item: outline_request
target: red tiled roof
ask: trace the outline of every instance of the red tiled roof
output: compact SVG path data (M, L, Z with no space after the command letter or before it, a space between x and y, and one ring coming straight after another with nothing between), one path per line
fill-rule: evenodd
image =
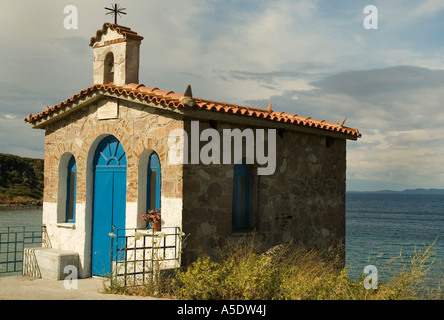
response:
M206 110L256 118L268 119L272 121L287 123L307 127L330 131L349 135L355 139L361 137L358 129L354 129L343 126L343 121L341 124L312 119L309 117L304 117L294 114L290 114L283 112L275 112L271 110L271 103L267 109L254 108L210 100L190 97L189 94L177 94L171 91L164 91L157 88L150 88L146 87L142 84L130 84L126 87L117 86L113 84L97 84L81 91L81 92L53 107L49 107L41 113L33 115L31 113L25 120L26 122L33 123L40 120L45 120L45 118L73 102L83 97L96 91L103 93L115 94L127 96L163 105L175 109L186 108L200 110Z
M124 36L125 39L130 39L141 40L145 39L141 36L140 36L135 32L130 29L130 28L114 24L109 23L105 23L102 28L102 29L97 30L96 35L96 36L91 38L90 42L90 46L93 47L96 42L100 40L101 36L105 33L108 28L119 33L120 35Z

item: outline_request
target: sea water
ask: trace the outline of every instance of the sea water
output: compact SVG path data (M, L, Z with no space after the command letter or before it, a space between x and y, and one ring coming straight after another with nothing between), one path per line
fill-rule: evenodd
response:
M0 207L0 229L7 227L25 226L28 227L38 227L42 225L42 207L20 207L16 208L12 207Z
M17 248L23 248L21 244L17 244L16 248L14 239L22 239L23 226L28 231L34 231L41 230L42 222L42 208L22 208L0 207L0 268L5 268L9 271L17 270L21 270L21 262L19 262L22 258L19 253L14 253ZM0 277L15 275L20 275L22 272L5 272L6 269L0 270ZM33 246L37 246L40 244L28 244L27 247ZM14 263L6 264L4 263L8 261L11 262L15 261ZM29 232L26 236L30 236Z
M378 269L378 275L383 277L382 281L386 281L404 265L408 267L415 252L424 251L430 247L434 255L429 261L435 260L430 271L437 275L441 275L444 258L444 195L389 193L348 193L346 205L346 264L348 275L355 279L362 275L366 265L375 265Z

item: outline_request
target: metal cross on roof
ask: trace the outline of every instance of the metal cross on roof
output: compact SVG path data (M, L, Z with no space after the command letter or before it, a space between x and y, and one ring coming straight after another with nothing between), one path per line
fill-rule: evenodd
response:
M122 12L127 9L125 8L119 8L119 6L118 4L114 4L113 6L112 4L112 8L109 8L105 7L106 10L110 10L111 12L106 13L106 15L110 15L108 14L114 15L114 22L117 26L117 16L120 16L122 14L126 15L128 13Z

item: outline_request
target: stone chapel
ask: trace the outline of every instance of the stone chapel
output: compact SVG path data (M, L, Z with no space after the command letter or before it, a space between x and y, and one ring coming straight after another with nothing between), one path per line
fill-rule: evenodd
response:
M77 253L79 258L79 276L105 275L102 267L111 263L109 257L110 235L114 229L146 229L146 223L140 217L150 209L161 209L162 229L173 227L188 235L182 253L182 265L191 262L202 252L212 251L215 239L234 239L251 236L264 248L291 241L322 249L345 244L346 140L357 140L361 135L358 130L335 123L272 110L271 104L262 109L194 97L190 86L184 85L184 95L155 87L155 79L148 79L148 87L140 82L139 75L140 47L143 37L127 27L106 23L91 39L90 44L94 53L92 86L37 114L30 114L25 120L32 128L45 130L44 189L43 220L52 248ZM235 154L234 139L243 142L236 159L225 156ZM264 157L268 154L270 171L264 173ZM266 148L259 154L261 142Z

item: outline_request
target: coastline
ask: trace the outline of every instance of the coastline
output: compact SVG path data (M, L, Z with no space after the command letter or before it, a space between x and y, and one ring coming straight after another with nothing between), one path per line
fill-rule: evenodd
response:
M0 209L12 209L31 208L39 208L43 206L43 202L41 201L22 201L18 202L14 202L0 203Z

